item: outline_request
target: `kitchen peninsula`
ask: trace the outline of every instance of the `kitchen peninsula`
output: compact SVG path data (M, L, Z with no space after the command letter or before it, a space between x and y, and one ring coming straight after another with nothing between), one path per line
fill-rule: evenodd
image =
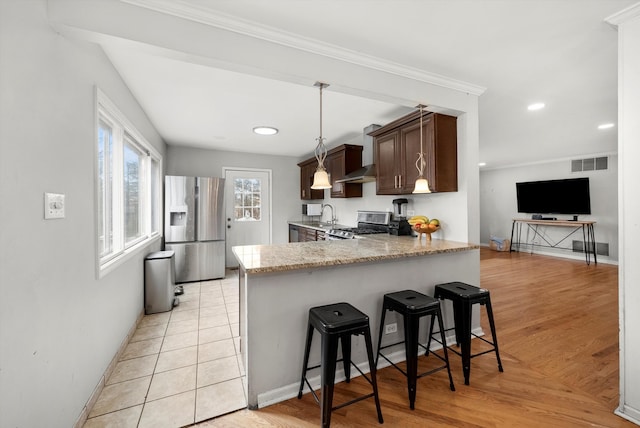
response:
M428 241L410 236L394 236L385 234L347 240L308 242L255 246L239 246L232 249L240 264L240 329L242 356L245 367L249 408L263 407L296 396L299 385L309 307L345 301L353 305L369 316L375 349L377 345L378 326L383 294L409 288L431 295L436 284L452 281L460 281L478 285L479 259L479 245L436 239ZM352 360L364 370L366 358L362 337L356 337L353 342ZM318 364L320 359L320 340L314 340L310 356L310 365ZM402 321L396 333L383 336L383 343L391 343L402 337ZM445 309L445 323L452 326L453 314ZM310 380L313 386L319 384L319 371L316 380L311 373ZM336 381L344 379L340 369L336 374ZM477 314L472 327L479 330ZM387 317L387 323L395 322L393 317ZM404 351L397 353L404 359Z

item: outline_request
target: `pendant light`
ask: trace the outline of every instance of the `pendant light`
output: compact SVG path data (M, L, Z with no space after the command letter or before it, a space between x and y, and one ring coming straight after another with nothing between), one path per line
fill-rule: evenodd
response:
M425 163L423 147L423 110L424 106L421 104L418 106L420 110L420 153L418 154L418 158L416 162L416 167L419 173L419 176L415 183L415 187L412 193L416 194L423 193L431 193L429 186L428 180L424 176L424 171Z
M328 175L324 165L324 161L327 155L327 150L324 144L324 139L322 135L322 94L323 88L327 87L330 85L320 82L316 82L314 86L319 86L320 90L320 136L316 139L318 143L315 149L315 155L318 165L314 175L313 183L310 189L327 189L332 187L329 181Z

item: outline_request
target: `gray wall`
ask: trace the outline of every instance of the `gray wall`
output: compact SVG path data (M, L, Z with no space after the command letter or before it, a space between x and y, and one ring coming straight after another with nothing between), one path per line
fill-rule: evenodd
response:
M163 154L166 147L141 109L99 47L61 37L52 30L47 21L45 1L0 1L0 192L2 199L0 214L0 404L0 427L68 427L74 424L105 370L143 308L143 258L147 251L143 251L101 279L96 279L95 268L94 208L95 84L101 88L149 141ZM65 193L66 197L66 219L43 221L43 192Z
M263 155L226 151L220 151L174 146L169 146L167 150L166 170L168 175L211 176L216 177L223 177L222 167L270 169L272 173L272 193L271 197L272 209L272 243L281 243L288 242L288 226L287 221L295 218L301 211L301 202L298 197L299 191L300 170L297 165L298 159L293 157Z
M595 229L596 243L609 243L609 257L599 256L600 261L618 262L618 230L617 187L618 159L616 155L609 155L609 168L606 170L572 173L570 160L566 160L490 170L482 170L480 174L480 197L481 243L488 244L491 237L507 238L511 237L512 218L530 218L530 214L517 213L516 182L584 177L589 177L592 215L579 216L579 219L596 221ZM545 248L536 250L536 252L544 252L558 256L582 258L581 254L568 251L557 251ZM547 228L550 237L561 238L569 231L565 228ZM556 215L560 219L571 219L570 215ZM582 240L582 235L575 234L571 239ZM593 155L577 156L577 159L593 157Z

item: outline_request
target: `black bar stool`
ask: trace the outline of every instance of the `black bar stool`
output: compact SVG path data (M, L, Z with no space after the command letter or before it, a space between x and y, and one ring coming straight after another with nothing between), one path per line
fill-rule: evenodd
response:
M309 309L309 318L304 358L298 399L302 398L302 390L306 382L317 403L320 403L322 427L329 427L332 411L374 396L379 423L383 423L376 380L376 368L374 364L370 330L369 317L348 303L338 303ZM337 406L332 407L336 365L337 361L342 361L347 383L350 382L350 365L352 364L373 387L373 392ZM366 376L356 365L351 362L351 335L364 335L370 370L370 377ZM321 365L308 367L309 355L314 327L321 334ZM321 387L322 403L306 378L306 371L321 367ZM339 339L342 345L343 359L337 360L338 343Z
M450 369L447 350L443 345L444 357L432 352L438 358L443 361L444 365L418 375L418 345L425 350L428 357L430 340L433 333L434 322L437 317L442 341L444 342L444 326L441 314L439 300L412 290L405 290L384 295L378 342L378 349L376 357L376 368L380 355L407 377L410 407L413 411L415 406L417 379L429 375L446 368L448 373L451 391L455 391L454 385ZM382 346L381 343L385 317L388 310L397 312L403 316L404 328L404 341ZM405 342L406 364L406 373L386 357L380 350ZM430 316L429 340L426 347L419 343L419 325L420 317Z
M497 338L489 291L485 289L480 288L461 282L449 282L451 283L440 284L435 286L434 296L439 299L447 299L452 301L453 305L455 327L444 330L447 331L455 329L456 340L456 344L461 347L461 353L452 348L448 348L462 358L463 370L466 385L469 385L470 367L470 359L491 352L495 352L498 364L499 371L503 372L498 346ZM492 336L492 342L478 336L471 331L472 304L479 304L486 307L489 322ZM491 349L471 355L471 335L491 345Z

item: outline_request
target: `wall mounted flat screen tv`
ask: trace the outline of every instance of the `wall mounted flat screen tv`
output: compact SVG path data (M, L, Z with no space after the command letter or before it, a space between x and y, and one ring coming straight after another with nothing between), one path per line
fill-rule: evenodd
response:
M583 178L526 182L516 183L518 213L544 214L591 214L589 183L589 177Z

